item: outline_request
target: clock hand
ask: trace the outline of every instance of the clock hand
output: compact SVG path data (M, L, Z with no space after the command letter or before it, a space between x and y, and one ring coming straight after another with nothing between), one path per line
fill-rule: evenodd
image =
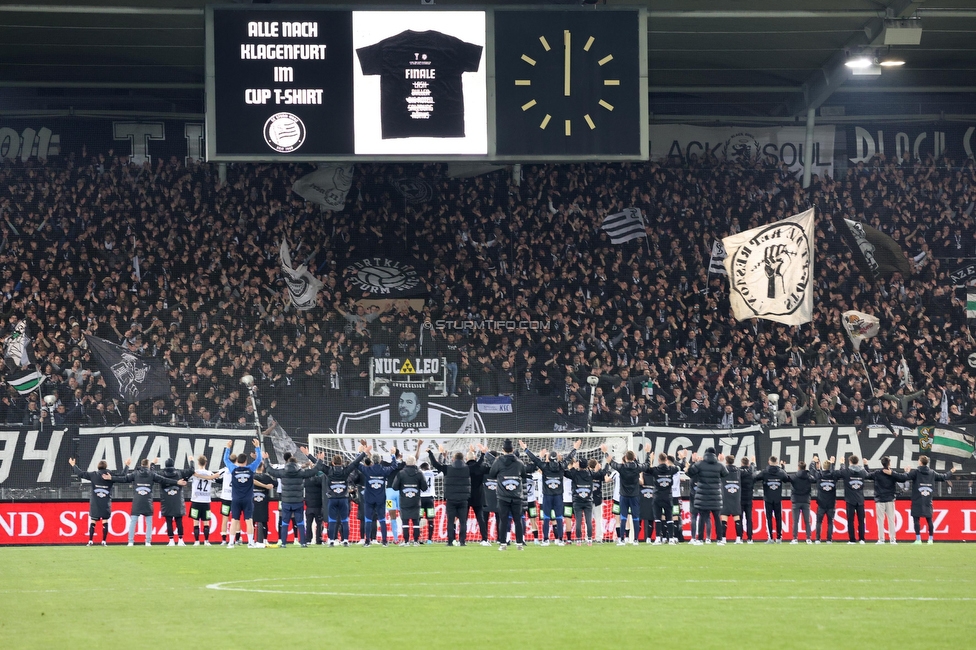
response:
M571 34L569 30L564 30L564 96L569 97L570 95L570 79L571 61L570 57L571 43Z

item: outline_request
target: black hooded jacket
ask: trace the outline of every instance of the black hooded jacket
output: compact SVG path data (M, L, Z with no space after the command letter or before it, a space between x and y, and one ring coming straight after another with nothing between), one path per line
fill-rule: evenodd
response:
M720 511L723 503L722 492L722 479L729 473L724 464L719 462L715 453L705 452L703 459L690 467L687 474L697 480L697 490L694 497L696 507L700 510Z
M471 494L471 474L470 467L461 459L453 460L448 466L438 462L432 452L428 450L431 466L444 475L444 497L446 501L467 501Z
M528 477L524 464L511 453L506 453L496 459L489 472L489 479L497 480L496 499L501 502L513 503L522 501L524 480Z
M295 460L287 462L284 468L279 469L268 466L265 470L267 474L281 482L280 503L293 504L303 503L305 498L305 480L314 476L325 469L325 464L320 459L313 468L302 469ZM315 459L309 456L309 460Z

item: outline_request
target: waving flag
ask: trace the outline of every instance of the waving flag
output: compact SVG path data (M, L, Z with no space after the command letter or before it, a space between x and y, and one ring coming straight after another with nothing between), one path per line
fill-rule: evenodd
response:
M708 274L727 275L723 262L727 256L726 251L722 243L722 241L716 238L713 242Z
M287 241L282 241L280 248L280 255L284 277L294 306L301 311L306 311L315 307L317 293L324 285L303 265L296 269L293 266Z
M854 310L843 312L842 317L843 325L854 346L855 351L859 351L859 347L862 341L877 335L880 329L880 322L878 318L868 314Z
M320 205L329 210L340 211L344 208L347 196L352 184L354 166L350 164L321 163L317 170L295 181L291 189L307 201Z
M976 436L967 428L942 425L919 427L918 432L920 449L931 453L963 459L972 457L976 448Z
M856 221L845 219L840 213L833 216L834 226L848 245L852 253L853 259L866 279L872 283L888 278L898 271L906 280L912 276L910 263L899 245L891 237L872 227Z
M94 359L102 372L102 377L113 397L131 403L155 397L169 395L170 385L164 362L157 359L145 359L120 346L103 339L85 334L85 339Z
M724 261L724 267L730 279L731 290L730 301L735 319L742 320L758 317L790 325L799 325L812 320L813 300L814 208L778 222L735 234L722 240L727 256Z
M604 220L601 227L610 236L612 244L620 244L646 236L645 227L641 211L635 207L625 209L619 213L608 215Z

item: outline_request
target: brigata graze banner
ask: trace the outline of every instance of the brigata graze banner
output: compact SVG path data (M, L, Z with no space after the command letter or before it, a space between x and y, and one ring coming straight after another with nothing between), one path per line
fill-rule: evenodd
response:
M667 453L672 456L680 449L687 449L700 454L712 446L720 456L732 455L738 458L755 456L761 466L773 455L786 462L788 470L793 470L799 460L810 462L815 454L824 460L834 455L839 461L853 454L868 460L870 466L877 468L883 456L890 456L892 468L901 469L907 465L917 467L920 450L915 430L896 427L894 436L886 427L870 427L860 430L851 426L813 426L793 428L774 428L764 431L759 426L745 429L701 429L666 427L647 427L631 430L635 436L634 449L640 452ZM970 459L962 463L954 462L950 464L940 458L933 458L933 467L940 471L947 471L952 465L964 472L976 472L976 460ZM621 430L607 428L597 430L611 432Z

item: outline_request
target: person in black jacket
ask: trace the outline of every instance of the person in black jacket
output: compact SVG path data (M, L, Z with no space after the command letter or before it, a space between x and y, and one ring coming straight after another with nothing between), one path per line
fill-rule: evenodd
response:
M671 525L673 488L679 468L675 465L665 453L659 453L657 457L659 464L648 469L643 475L645 489L648 485L648 477L651 477L651 488L653 492L652 511L652 517L655 521L655 537L654 544L659 545L666 543L676 544L677 540Z
M768 466L758 474L757 478L762 484L768 535L767 543L782 543L782 491L783 485L789 478L780 465L778 459L774 456L770 456ZM775 518L775 532L773 527Z
M489 547L487 518L485 504L485 476L489 468L485 461L486 446L479 445L480 453L476 454L474 446L470 446L466 459L466 463L469 469L471 481L471 495L469 501L469 507L473 510L478 525L481 538L481 545Z
M120 482L132 482L134 490L128 529L128 546L134 546L136 528L139 518L142 517L145 528L145 545L150 547L153 528L153 499L154 484L175 485L178 481L163 478L155 471L155 467L150 467L150 459L142 459L136 469L127 472L120 478ZM153 464L158 463L157 458Z
M816 498L817 502L817 519L815 535L815 543L819 544L821 540L822 523L826 521L826 530L823 538L828 544L832 544L833 523L836 505L836 484L837 478L833 473L832 468L835 458L831 457L826 463L822 464L819 458L815 456L813 462L814 468L812 474L817 482L818 493Z
M867 472L859 465L860 459L856 454L849 457L848 466L839 469L833 474L838 478L844 480L844 486L849 538L849 544L860 543L865 543L864 499L863 488L868 477ZM858 520L858 526L856 530L857 536L855 537L854 519L856 515Z
M503 446L504 454L495 460L489 472L489 478L498 482L496 495L498 506L498 537L500 544L499 550L506 550L508 543L509 519L514 521L517 550L522 550L524 546L524 528L522 518L523 505L522 500L524 483L528 475L524 464L514 456L514 445L510 439L505 439Z
M593 496L594 477L585 460L582 465L578 459L574 459L565 475L570 479L573 498L573 505L575 520L575 540L577 545L581 545L583 538L583 526L585 522L586 532L585 540L588 546L592 546L593 538Z
M412 455L405 457L405 467L397 472L392 488L400 492L399 502L403 532L403 540L400 545L410 545L417 546L420 542L420 513L421 493L428 489L428 484L422 472L417 466L416 458ZM411 530L413 535L411 540Z
M742 507L741 495L742 497L741 470L735 466L735 457L731 455L725 456L727 474L722 482L723 492L723 504L721 514L721 520L725 525L722 530L723 539L727 539L729 532L729 520L731 517L735 533L735 544L743 544L741 519Z
M176 470L174 459L167 459L160 473L162 477L177 481L177 485L168 485L163 488L161 498L161 514L166 522L168 541L168 546L185 546L183 519L185 515L185 497L182 487L187 484L186 479L192 477L196 470L191 464L183 470ZM178 542L174 541L174 523Z
M324 494L323 484L325 473L320 470L314 475L304 480L305 495L305 527L308 543L313 543L313 536L318 544L326 545L324 530L324 508L323 504ZM323 452L318 459L324 458ZM286 452L286 463L289 456Z
M695 502L700 518L698 526L698 538L691 543L695 545L700 545L704 543L705 529L704 521L711 517L716 537L719 544L724 545L725 541L720 532L720 513L722 509L723 480L728 474L726 467L718 461L714 448L708 447L702 459L689 468L688 475L696 479L698 488L695 494Z
M635 531L639 518L640 475L649 468L648 464L640 464L636 462L636 454L629 449L624 455L624 462L619 464L613 461L613 457L608 452L607 445L603 444L600 448L603 453L607 454L605 464L618 473L620 485L620 519L617 546L626 545L626 524L628 515L631 516ZM639 542L635 538L634 545Z
M741 512L743 519L743 531L748 544L753 544L754 522L754 516L753 507L755 484L758 474L755 465L755 458L741 457L740 462L741 506Z
M76 459L72 457L67 460L75 475L91 482L89 540L86 546L92 546L97 521L102 521L102 538L101 545L106 547L109 528L109 520L111 516L111 497L112 487L115 483L126 482L127 471L115 472L109 471L105 460L98 461L96 471L86 472L76 465ZM126 469L131 464L128 458L125 462Z
M270 453L264 452L265 473L281 482L279 513L279 538L281 548L287 548L287 536L289 525L293 522L297 533L295 541L303 548L307 547L311 531L306 530L304 509L305 495L305 481L314 478L326 468L323 460L308 455L308 450L303 447L298 450L311 462L316 463L312 468L301 469L296 457L289 453L284 454L285 466L280 469L270 466Z
M934 540L933 509L933 499L936 482L944 482L948 480L948 475L934 471L929 466L929 458L922 454L919 458L919 468L910 470L906 473L900 473L896 475L898 481L911 482L911 509L916 537L914 544L921 544L921 519L925 518L927 525L927 543L932 544Z
M547 458L544 462L532 452L523 441L518 440L519 447L528 455L530 460L542 474L543 493L542 506L542 545L546 547L549 543L550 520L555 519L555 544L559 546L563 545L563 522L564 518L563 489L563 480L566 469L575 456L577 450L583 441L577 440L568 455L561 462L556 451L548 452ZM548 450L542 450L545 457Z
M432 467L444 475L444 497L446 504L447 528L447 546L455 546L455 519L458 527L457 539L460 546L466 546L468 504L471 492L471 475L469 466L465 463L464 456L461 452L455 452L450 465L445 465L438 462L432 451L428 449L428 455ZM438 446L438 450L442 457L446 458L447 452L443 446Z
M798 461L797 472L789 474L787 480L791 483L792 537L791 544L797 544L799 536L799 519L802 514L807 544L812 544L811 533L811 513L810 506L813 484L817 481L807 469L805 461Z
M270 514L269 509L272 491L275 486L275 479L265 471L270 465L265 461L258 469L253 479L255 487L253 497L254 508L253 513L253 520L255 527L255 535L254 548L265 548L267 541L267 528Z
M876 524L878 528L878 544L884 544L886 533L889 541L896 545L895 500L898 481L890 467L890 456L885 456L881 458L882 469L869 472L868 476L874 483L874 497L876 508Z

